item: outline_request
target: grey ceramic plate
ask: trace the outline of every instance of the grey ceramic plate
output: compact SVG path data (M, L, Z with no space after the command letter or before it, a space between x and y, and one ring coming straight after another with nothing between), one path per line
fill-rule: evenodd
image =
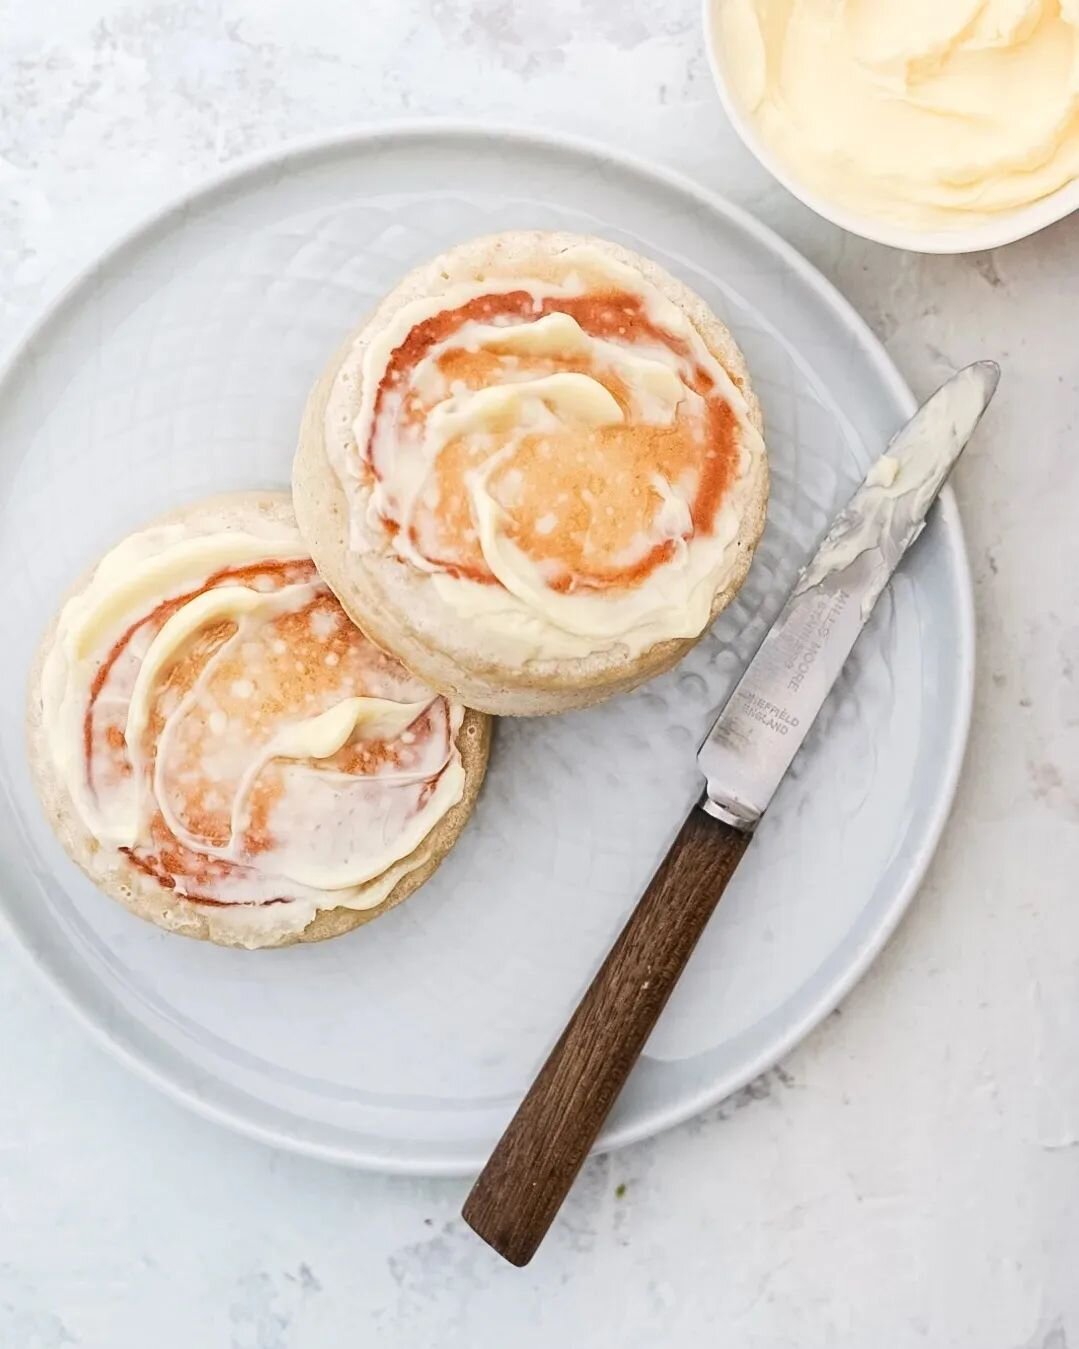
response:
M405 1172L456 1173L477 1169L674 831L696 788L693 750L717 705L757 643L830 516L911 406L911 397L876 341L842 299L781 241L744 214L678 178L586 143L431 126L376 131L298 147L238 169L154 218L83 275L29 337L0 381L0 571L8 585L0 617L2 905L14 934L101 1040L184 1103L263 1140L354 1165ZM249 955L164 935L98 895L66 860L39 816L24 761L21 704L32 647L68 582L115 539L162 510L220 489L284 484L306 389L345 331L404 270L444 246L481 232L529 226L598 231L654 256L700 291L737 334L765 409L775 482L768 530L742 595L681 668L634 694L583 714L502 724L478 812L455 852L423 892L371 927L325 945ZM891 933L925 869L950 803L967 729L972 669L971 589L955 505L947 493L917 549L882 603L605 1129L603 1148L639 1139L700 1111L771 1065L840 1000Z

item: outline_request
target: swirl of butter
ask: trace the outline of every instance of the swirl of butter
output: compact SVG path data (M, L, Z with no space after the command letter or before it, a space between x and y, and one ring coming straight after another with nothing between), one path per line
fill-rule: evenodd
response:
M431 693L354 629L312 567L295 527L274 524L254 533L230 529L192 536L185 526L158 527L132 536L102 560L88 586L63 607L42 676L43 728L54 768L84 826L101 848L125 854L176 893L216 904L260 908L275 928L301 929L321 907L375 907L405 873L401 867L463 793L465 775L455 741L463 712Z
M507 276L448 286L441 294L405 303L365 341L359 372L346 360L326 408L327 443L332 463L353 502L351 544L357 552L392 552L429 578L438 596L455 612L481 626L487 648L508 658L574 657L618 647L633 654L664 640L696 636L708 622L714 598L736 566L742 502L738 487L764 452L742 392L683 311L637 270L585 244L565 251L561 281ZM733 427L728 487L707 519L695 518L695 496L721 452L708 419L712 402L725 404ZM625 305L623 324L594 332L570 310L592 298L598 304ZM413 333L449 317L451 325L402 371L394 363ZM680 471L664 472L662 456L649 457L648 446L663 436L684 448ZM446 517L456 513L457 533L446 549ZM575 559L571 565L557 551L563 541ZM503 297L517 297L518 308L507 313ZM359 408L348 406L353 388L360 389ZM632 527L616 533L628 508Z
M1079 177L1079 0L763 0L713 0L717 55L734 92L773 151L808 185L831 201L869 216L920 229L964 227L1033 203Z

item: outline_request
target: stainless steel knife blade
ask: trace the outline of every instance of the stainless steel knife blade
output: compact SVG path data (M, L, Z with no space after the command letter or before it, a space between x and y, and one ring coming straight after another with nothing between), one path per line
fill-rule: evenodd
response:
M707 783L703 809L739 829L752 831L766 809L825 700L878 599L905 553L924 527L926 515L995 392L1001 371L993 361L982 361L965 367L938 389L894 438L836 519L718 717L699 752L698 761Z

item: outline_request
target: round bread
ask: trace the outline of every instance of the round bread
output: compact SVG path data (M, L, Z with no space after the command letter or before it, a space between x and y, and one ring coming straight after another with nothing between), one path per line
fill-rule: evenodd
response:
M261 919L272 908L288 909L288 905L205 904L178 895L115 848L103 846L87 826L54 763L44 724L43 676L47 659L56 641L60 617L59 611L42 638L30 677L27 710L28 753L33 780L48 819L65 851L97 887L135 914L167 930L224 945L251 949L322 940L342 935L395 907L427 880L453 846L472 810L486 770L491 732L490 719L466 708L455 738L464 773L463 793L412 851L351 896L351 904L320 908L300 930L293 930L287 922L266 924ZM175 524L190 525L197 534L214 530L248 530L262 522L295 526L289 494L281 492L236 492L204 500L159 517L145 528ZM71 588L64 602L85 592L100 564L95 564ZM392 886L377 903L362 908L364 893L391 881ZM260 920L253 923L253 910L260 910Z
M761 411L741 352L730 333L697 294L652 261L609 241L574 234L517 231L474 240L455 248L408 274L339 350L314 387L306 405L293 472L294 505L301 531L320 572L356 623L432 687L465 704L498 715L535 715L584 707L668 670L690 649L741 588L764 526L768 493L767 460L762 448L729 490L737 495L737 535L732 544L732 563L713 595L709 615L697 633L658 641L636 652L619 645L577 656L507 660L486 649L462 619L431 595L430 578L389 549L357 550L351 542L353 504L332 461L327 436L327 412L344 366L356 369L373 334L379 333L405 305L440 294L453 284L489 282L526 275L544 281L558 277L558 257L568 249L585 246L636 272L682 312L744 400L746 420L758 436L763 432Z

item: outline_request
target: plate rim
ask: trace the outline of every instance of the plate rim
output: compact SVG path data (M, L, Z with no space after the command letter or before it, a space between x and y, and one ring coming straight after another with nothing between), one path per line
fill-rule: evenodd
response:
M0 387L93 280L127 250L176 215L222 190L275 166L385 140L416 140L430 135L492 141L605 159L618 167L688 197L739 226L774 254L827 304L861 340L881 378L908 414L915 412L917 400L879 338L845 295L787 240L742 207L678 169L591 137L511 123L488 124L470 119L429 117L358 123L339 130L298 137L236 159L170 198L115 235L42 305L0 355ZM921 885L951 813L968 742L973 706L976 654L973 584L963 527L953 488L946 484L936 507L954 566L958 604L956 705L941 763L937 799L904 876L888 906L852 956L793 1024L737 1071L715 1079L692 1096L604 1133L593 1152L605 1153L657 1135L722 1102L780 1062L845 999L889 941ZM122 1039L27 939L0 893L0 924L26 963L93 1038L136 1075L198 1115L263 1144L322 1161L376 1173L436 1177L472 1176L483 1162L437 1152L438 1144L426 1143L426 1156L393 1156L299 1137L234 1111L225 1103L205 1099L190 1085L172 1077L141 1048Z

